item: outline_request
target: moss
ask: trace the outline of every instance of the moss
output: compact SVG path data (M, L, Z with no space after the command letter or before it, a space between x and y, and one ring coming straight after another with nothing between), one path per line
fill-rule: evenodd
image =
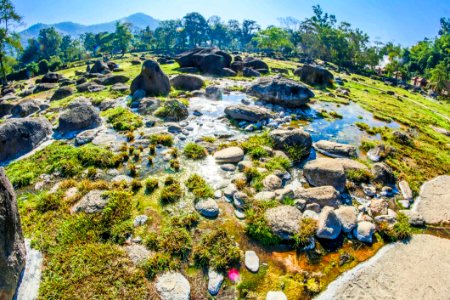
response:
M152 144L157 144L165 146L170 147L173 145L173 136L169 134L158 134L154 135L151 135L149 139Z
M157 109L154 113L155 116L164 119L168 121L179 121L184 119L187 117L186 112L186 107L185 103L183 103L177 100L172 100L164 102L163 106Z
M292 146L285 146L285 151L289 158L294 162L299 162L306 157L309 153L308 149L306 147L299 145L294 145Z
M317 223L316 220L309 218L303 218L299 223L299 231L298 233L294 235L295 246L297 247L301 247L302 248L309 244L311 240L314 236L316 232L317 227Z
M133 131L143 125L143 122L141 117L131 112L128 108L119 107L118 108L110 109L102 113L107 119L109 123L111 123L114 129L118 131Z
M185 228L181 227L165 227L160 234L158 238L158 249L165 252L177 257L184 258L188 255L192 248L192 241L189 232Z
M249 152L247 152L252 158L253 159L260 159L264 157L268 157L269 156L269 152L267 150L260 146L257 146L253 148L247 151Z
M186 144L186 145L183 151L183 154L188 158L196 160L205 158L207 154L207 152L205 148L200 145L191 142L191 143Z
M15 162L9 165L6 170L9 178L15 187L23 187L35 183L41 174L51 174L58 171L62 177L71 177L79 175L86 168L90 167L107 168L115 166L117 162L117 158L111 151L92 145L83 146L78 148L70 145L67 145L62 142L55 142L44 149L39 151L28 158Z
M133 179L130 184L131 191L134 193L136 193L142 188L142 184L140 180L134 179Z
M346 178L351 181L356 183L369 182L373 177L372 173L368 170L362 169L350 169L345 172L346 174Z
M166 183L166 184L162 191L161 190L160 200L162 204L170 204L175 202L179 200L183 197L183 192L182 190L179 182L174 180L175 181L170 182L170 184Z
M251 206L251 207L246 213L247 220L246 233L253 239L259 242L264 245L274 245L280 243L281 239L273 233L266 220L264 215L266 210L271 207L276 206L276 202L272 201L266 202L258 202L254 201Z
M275 156L265 163L264 167L270 171L280 170L281 171L287 171L292 166L292 162L289 158L281 156Z
M171 159L169 162L170 168L176 171L179 171L181 167L180 163L178 159Z
M155 178L147 178L145 181L145 186L146 192L150 194L154 192L159 186L159 180Z
M36 201L36 208L40 213L44 213L48 211L54 210L58 210L62 205L62 199L63 195L61 191L59 191L55 193L46 192L39 194L37 194Z
M185 183L186 187L193 193L197 200L198 199L213 197L214 193L213 190L201 176L197 174L194 174L189 177Z
M204 136L200 138L202 139L201 140L208 143L213 143L218 139L213 136Z
M402 240L409 239L412 234L412 230L407 216L402 213L398 213L397 218L397 222L393 226L385 222L378 225L378 231L381 237L387 242L393 242L398 240Z
M142 269L145 271L145 275L149 280L153 280L156 276L156 275L165 271L174 270L179 269L179 262L173 259L169 254L165 253L157 253L152 256L142 265Z
M194 258L197 263L202 266L208 266L217 270L222 271L228 270L231 267L239 263L241 257L241 253L233 237L223 228L219 228L203 235L199 244L194 247Z
M267 131L259 135L255 135L250 137L245 141L241 143L241 147L243 148L245 152L248 152L258 147L264 146L273 147L273 143L270 137L268 132Z
M171 217L169 222L171 226L176 227L183 227L187 229L190 229L194 227L199 223L200 219L199 215L197 213L193 212L191 213L183 214Z

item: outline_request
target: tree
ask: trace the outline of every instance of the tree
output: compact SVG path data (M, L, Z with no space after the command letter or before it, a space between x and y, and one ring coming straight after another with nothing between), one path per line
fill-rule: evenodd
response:
M131 42L133 38L133 36L130 29L132 24L128 23L124 23L118 22L116 24L116 28L114 36L114 42L116 49L122 53L122 57L128 50L130 46Z
M39 42L35 39L32 38L28 40L28 44L21 55L20 59L21 63L25 65L29 63L38 61L40 57L41 53L40 50L40 46Z
M241 45L242 49L246 49L248 45L256 35L256 33L260 30L260 26L258 25L256 21L250 20L244 20L242 24L241 37Z
M286 31L281 28L277 27L268 27L267 29L259 31L257 35L253 38L257 44L260 49L270 50L281 51L285 48L292 48L292 43L290 42L289 35Z
M138 50L143 51L149 50L152 48L152 44L155 42L154 33L150 28L148 25L146 28L142 30L135 36L136 40L136 44L135 45Z
M180 50L184 48L186 43L186 39L185 30L182 26L182 22L179 20L170 20L166 21L161 21L159 27L155 31L155 43L157 48L166 50L171 49Z
M183 19L183 25L185 33L187 38L188 44L191 47L195 47L200 46L208 40L209 28L207 23L204 17L198 13L194 12L186 15Z
M213 16L208 19L209 30L209 34L211 46L216 45L220 48L224 48L222 47L228 48L228 46L230 39L228 28L222 21L220 17L216 16Z
M3 81L3 85L7 85L7 80L6 75L10 70L11 65L15 60L10 54L15 53L13 52L21 50L21 46L20 39L18 35L12 31L12 26L20 23L22 18L16 13L15 8L10 0L0 0L0 64L1 74Z
M440 94L441 94L446 87L446 83L450 81L450 70L449 66L444 62L446 61L441 61L435 68L430 71L431 78L430 76L430 78L431 84L436 92Z
M41 46L42 59L43 58L48 60L52 56L56 56L60 54L60 47L62 42L62 38L60 34L58 33L54 27L50 27L50 28L41 29L39 33L38 40Z

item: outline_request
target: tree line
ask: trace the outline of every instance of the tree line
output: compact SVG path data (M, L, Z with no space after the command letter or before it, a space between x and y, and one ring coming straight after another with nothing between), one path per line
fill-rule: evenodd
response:
M161 21L158 28L152 31L149 27L134 32L131 24L118 22L114 32L86 33L77 38L62 35L53 28L42 29L36 39L29 39L25 48L21 48L19 36L12 30L12 25L21 22L21 17L16 13L10 0L0 0L0 37L1 47L0 51L2 78L6 82L6 73L19 72L29 76L59 69L69 63L96 57L118 54L123 55L130 51L147 51L176 53L188 49L201 46L206 47L216 46L222 49L232 51L261 52L287 57L295 57L307 60L320 59L357 72L372 72L384 57L389 60L385 68L386 76L401 74L405 80L415 76L425 76L432 81L436 90L444 90L445 82L449 80L450 52L450 18L441 18L441 28L436 38L423 40L411 47L404 47L390 43L371 42L368 34L346 22L338 23L335 15L325 13L319 5L313 7L313 16L304 20L299 20L292 18L280 18L280 26L269 26L263 29L255 20L223 20L218 16L213 16L207 19L199 13L193 12L180 19Z

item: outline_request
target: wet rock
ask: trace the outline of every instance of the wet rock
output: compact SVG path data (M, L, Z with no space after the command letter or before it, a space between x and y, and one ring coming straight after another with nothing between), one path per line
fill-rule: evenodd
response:
M10 119L0 124L0 163L9 160L16 158L34 149L46 138L52 133L51 125L46 118L38 118L34 119L30 118L25 118L23 119Z
M265 77L260 79L249 87L247 91L250 95L254 96L264 101L286 107L300 107L308 103L310 98L314 97L314 93L304 85L296 81L280 77Z
M205 94L206 98L214 100L222 100L223 94L222 90L220 87L214 86L207 86L205 90Z
M218 216L219 212L219 207L216 201L210 198L206 200L199 200L195 205L195 209L203 216L209 218L214 218Z
M312 203L317 203L322 207L329 206L337 208L341 204L340 199L341 197L339 192L332 186L321 186L321 187L302 189L295 193L295 198L299 200L304 200L307 204Z
M345 188L346 180L346 176L344 170L341 163L334 159L326 158L318 158L318 159L310 161L304 166L303 174L309 183L314 186L332 186L339 191L343 191Z
M413 200L413 194L407 181L403 180L401 181L400 181L398 185L404 199L409 201Z
M0 167L0 239L1 243L0 252L0 299L13 299L22 272L25 267L26 256L26 252L15 192L9 180L6 176L4 169Z
M284 130L278 129L280 130L274 130L269 133L270 137L274 143L274 148L278 150L287 151L289 148L294 147L297 149L302 149L303 156L309 156L310 152L312 141L310 134L306 132L301 129L288 130Z
M171 85L176 89L181 90L192 91L201 89L204 84L204 80L199 76L186 74L180 74L173 77L170 81Z
M375 181L384 184L393 184L395 181L395 176L391 168L384 163L375 163L372 167L372 172Z
M65 136L70 137L74 136L77 132L89 129L95 128L101 125L101 119L99 113L91 104L84 101L77 102L73 102L69 105L67 110L60 115L59 120L59 125L57 130L61 135Z
M342 226L342 231L346 233L350 232L354 229L357 224L357 212L354 206L342 206L335 210L336 215L340 222Z
M137 106L138 108L138 112L141 114L150 114L157 110L160 106L161 105L161 101L159 99L155 98L143 98L142 100L135 104L132 104L132 108L133 106Z
M223 192L225 197L229 198L233 198L234 195L237 191L237 189L235 185L233 184L228 185L226 188L225 188Z
M288 300L288 299L285 294L281 291L269 291L266 296L266 300Z
M318 66L309 65L305 65L300 69L295 71L294 74L300 76L300 80L308 84L315 85L332 85L332 82L334 77L331 72L323 68Z
M319 215L319 219L317 225L317 230L316 234L319 238L328 239L336 239L339 235L341 231L342 227L341 223L332 207L324 207Z
M278 189L282 187L282 182L280 178L277 176L272 174L270 175L269 175L264 178L262 183L266 190L272 191Z
M302 217L301 212L296 208L292 206L284 205L268 209L265 213L265 217L274 234L284 240L290 240L294 237L292 236L297 233L299 229L299 222Z
M142 90L146 92L146 96L166 96L169 94L171 86L168 76L162 71L158 63L152 60L147 60L143 63L141 73L132 81L130 89L133 95L137 90Z
M99 131L95 129L93 130L87 130L80 133L76 136L75 142L77 146L79 146L92 142L96 136L98 132Z
M236 170L236 166L233 164L225 164L220 166L222 170L226 171L227 172L234 172Z
M106 206L109 200L105 193L107 191L101 190L92 190L87 194L77 203L71 208L71 212L74 213L81 212L85 212L89 214L96 213L102 211Z
M229 147L216 152L214 155L214 157L217 163L221 164L228 163L236 163L242 160L244 156L244 153L242 149L238 147Z
M63 86L65 87L61 87L55 91L50 100L51 101L55 101L63 99L68 97L72 95L74 92L72 88L68 86Z
M225 113L229 118L237 120L242 120L254 123L271 117L270 111L266 109L261 107L241 105L233 105L225 108Z
M236 217L237 218L241 220L245 219L245 212L243 210L239 209L235 209L234 213Z
M162 300L190 300L190 286L189 282L181 273L175 272L167 272L157 277L155 286L158 293L161 299Z
M209 269L208 272L208 292L213 296L217 295L224 280L224 276L218 272L212 269Z
M359 241L367 243L372 243L372 237L375 231L375 226L372 222L363 221L358 223L356 228L355 228L353 233L354 235Z
M328 156L333 157L355 157L357 156L356 147L351 145L337 143L335 142L325 140L321 140L313 144L314 148L319 152Z
M245 265L249 271L253 272L254 273L258 272L259 268L260 261L258 256L257 256L256 252L252 251L246 251L245 254Z
M383 199L374 199L370 201L369 208L372 216L374 217L380 215L384 215L388 214L388 202Z
M423 216L423 218L427 224L441 224L443 225L450 224L450 175L444 175L435 178L423 184L421 188L420 193L415 205L414 210Z
M11 113L13 117L18 118L23 118L28 116L40 110L39 102L35 100L24 100L17 104L11 109Z

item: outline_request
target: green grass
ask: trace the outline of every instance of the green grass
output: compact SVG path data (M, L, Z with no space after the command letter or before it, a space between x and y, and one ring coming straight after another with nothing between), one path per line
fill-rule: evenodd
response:
M91 167L106 168L115 166L117 162L115 156L111 151L92 145L86 145L78 148L70 145L67 145L62 142L55 142L44 149L25 159L13 163L6 168L7 174L13 185L17 187L23 187L35 183L41 174L51 174L58 171L62 177L72 177L77 176L86 168Z
M128 108L119 107L118 108L110 109L101 114L106 117L109 123L111 123L114 129L118 131L133 131L143 125L142 117L131 112Z

